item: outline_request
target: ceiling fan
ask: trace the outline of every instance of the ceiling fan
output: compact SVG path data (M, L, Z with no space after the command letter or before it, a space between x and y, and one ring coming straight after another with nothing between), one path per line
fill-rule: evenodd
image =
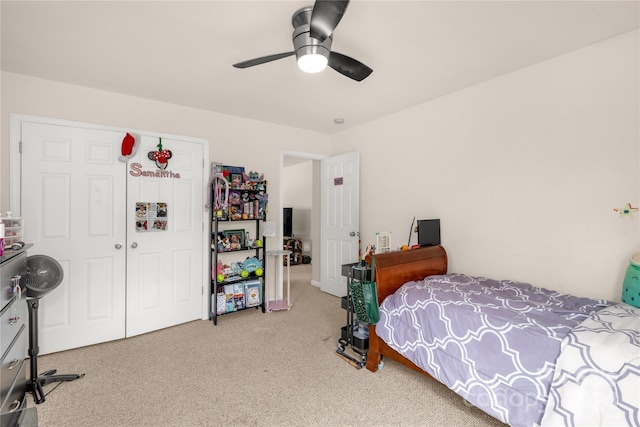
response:
M349 0L343 1L317 0L313 7L305 7L295 12L292 17L292 23L294 30L292 37L294 47L293 51L265 56L233 64L235 68L246 68L295 55L300 69L305 72L314 73L322 71L327 65L338 72L356 81L362 81L371 74L373 70L364 64L350 57L330 50L333 38L333 32L342 18L349 4Z

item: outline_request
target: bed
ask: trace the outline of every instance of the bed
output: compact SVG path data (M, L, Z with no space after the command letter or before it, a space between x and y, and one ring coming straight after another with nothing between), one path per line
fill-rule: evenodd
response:
M375 255L375 277L380 307L380 322L371 326L366 366L369 371L377 372L384 359L391 359L443 383L469 402L501 421L513 426L554 425L640 425L640 310L626 304L561 294L524 283L447 273L448 266L447 253L441 245L426 248Z

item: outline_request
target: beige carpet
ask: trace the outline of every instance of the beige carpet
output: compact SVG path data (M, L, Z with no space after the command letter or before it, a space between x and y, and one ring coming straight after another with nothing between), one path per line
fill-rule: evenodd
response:
M292 310L264 314L259 310L252 309L220 317L216 327L209 321L197 321L131 338L38 357L39 371L57 368L59 373L86 373L85 378L64 383L52 391L54 384L44 387L48 394L44 403L35 406L32 396L28 396L28 406L37 408L39 425L44 427L101 426L224 426L231 425L290 426L326 425L335 426L503 426L498 421L470 406L447 388L392 361L377 373L355 369L335 354L341 327L345 325L346 313L340 306L340 299L322 292L310 283L311 265L291 266L292 282Z

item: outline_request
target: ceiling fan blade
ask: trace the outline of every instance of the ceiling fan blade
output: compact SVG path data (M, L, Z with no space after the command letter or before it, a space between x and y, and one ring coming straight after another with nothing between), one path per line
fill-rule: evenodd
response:
M234 64L233 63L233 67L242 69L266 63L294 55L295 51L290 52L275 54L261 57L248 60Z
M324 42L333 32L342 18L346 10L350 0L342 1L316 0L310 20L310 36L322 42Z
M338 72L356 81L362 81L371 74L373 70L364 64L348 56L332 51L329 56L328 65Z

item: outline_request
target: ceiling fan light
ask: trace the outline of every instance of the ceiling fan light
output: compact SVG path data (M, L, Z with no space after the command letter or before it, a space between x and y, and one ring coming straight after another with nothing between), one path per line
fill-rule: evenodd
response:
M322 54L316 53L309 53L299 57L297 61L299 67L303 72L310 73L317 73L323 71L326 67L328 63L328 58Z
M293 33L293 42L299 69L307 73L318 73L324 70L328 64L328 60L332 42L332 37L328 37L324 42L320 42L310 36L310 29L309 24L303 24L296 28Z

